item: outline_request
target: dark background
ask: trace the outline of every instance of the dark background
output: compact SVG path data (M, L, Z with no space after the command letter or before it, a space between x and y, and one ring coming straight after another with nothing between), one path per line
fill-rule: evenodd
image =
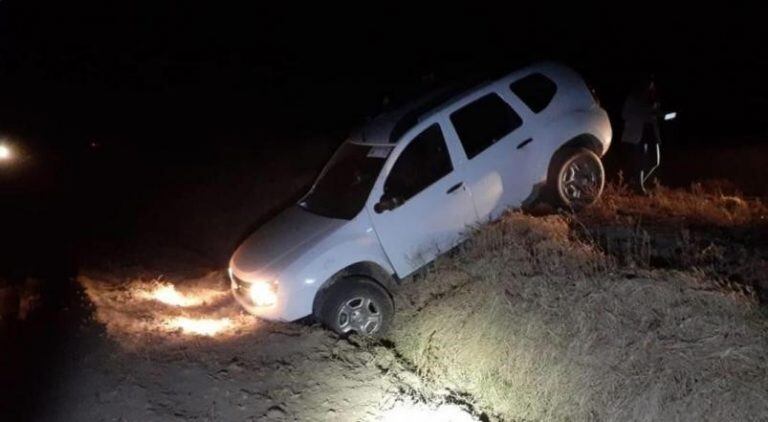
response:
M545 4L533 9L516 3L429 7L379 2L341 9L291 4L280 6L165 3L4 1L0 2L0 130L12 139L24 158L0 170L1 223L5 225L0 272L19 278L34 273L74 274L83 262L128 259L130 253L114 246L132 244L147 233L165 231L164 238L184 244L212 266L223 266L238 236L217 243L212 232L201 238L179 236L205 224L206 218L226 226L229 222L206 213L226 215L226 209L243 209L244 202L230 199L238 195L260 195L263 183L291 185L292 174L315 172L350 128L377 112L386 96L395 103L434 86L507 70L538 59L558 60L576 68L595 89L612 116L616 118L624 95L639 76L655 73L666 109L679 111L680 119L665 129L665 145L671 157L683 157L705 147L763 146L767 131L768 91L763 76L768 68L764 26L756 9L673 9L648 3L627 3L614 10L600 6ZM668 162L663 176L671 183L687 184L696 178ZM273 204L260 210L263 215L289 200L261 195L260 201ZM132 248L150 250L161 242L155 238ZM254 173L239 171L250 165L266 170ZM240 231L259 222L256 214L248 225L238 224Z

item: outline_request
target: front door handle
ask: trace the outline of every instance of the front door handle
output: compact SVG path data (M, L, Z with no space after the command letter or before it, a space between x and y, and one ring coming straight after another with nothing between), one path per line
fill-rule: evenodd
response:
M449 194L453 193L454 192L463 186L463 182L460 182L456 184L448 189L446 193Z
M521 149L523 148L527 145L533 141L533 139L532 138L528 138L520 143L517 147L517 149Z

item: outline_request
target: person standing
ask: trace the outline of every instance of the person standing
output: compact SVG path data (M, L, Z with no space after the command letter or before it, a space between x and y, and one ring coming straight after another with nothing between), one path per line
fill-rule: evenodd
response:
M640 85L629 94L624 103L622 114L624 125L621 141L629 147L629 157L627 165L628 182L638 194L647 194L645 183L660 164L659 105L655 83L652 77Z

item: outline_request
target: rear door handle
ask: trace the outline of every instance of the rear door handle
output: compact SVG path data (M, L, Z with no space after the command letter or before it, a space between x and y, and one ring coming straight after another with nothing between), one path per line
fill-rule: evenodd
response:
M456 184L448 189L446 193L449 194L453 193L454 192L463 186L463 182L460 182Z

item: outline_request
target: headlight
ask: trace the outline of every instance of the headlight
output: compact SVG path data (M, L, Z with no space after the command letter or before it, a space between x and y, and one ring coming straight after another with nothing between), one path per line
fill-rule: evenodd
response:
M248 289L248 293L251 300L255 306L266 307L275 305L277 301L277 282L261 281L252 282Z

